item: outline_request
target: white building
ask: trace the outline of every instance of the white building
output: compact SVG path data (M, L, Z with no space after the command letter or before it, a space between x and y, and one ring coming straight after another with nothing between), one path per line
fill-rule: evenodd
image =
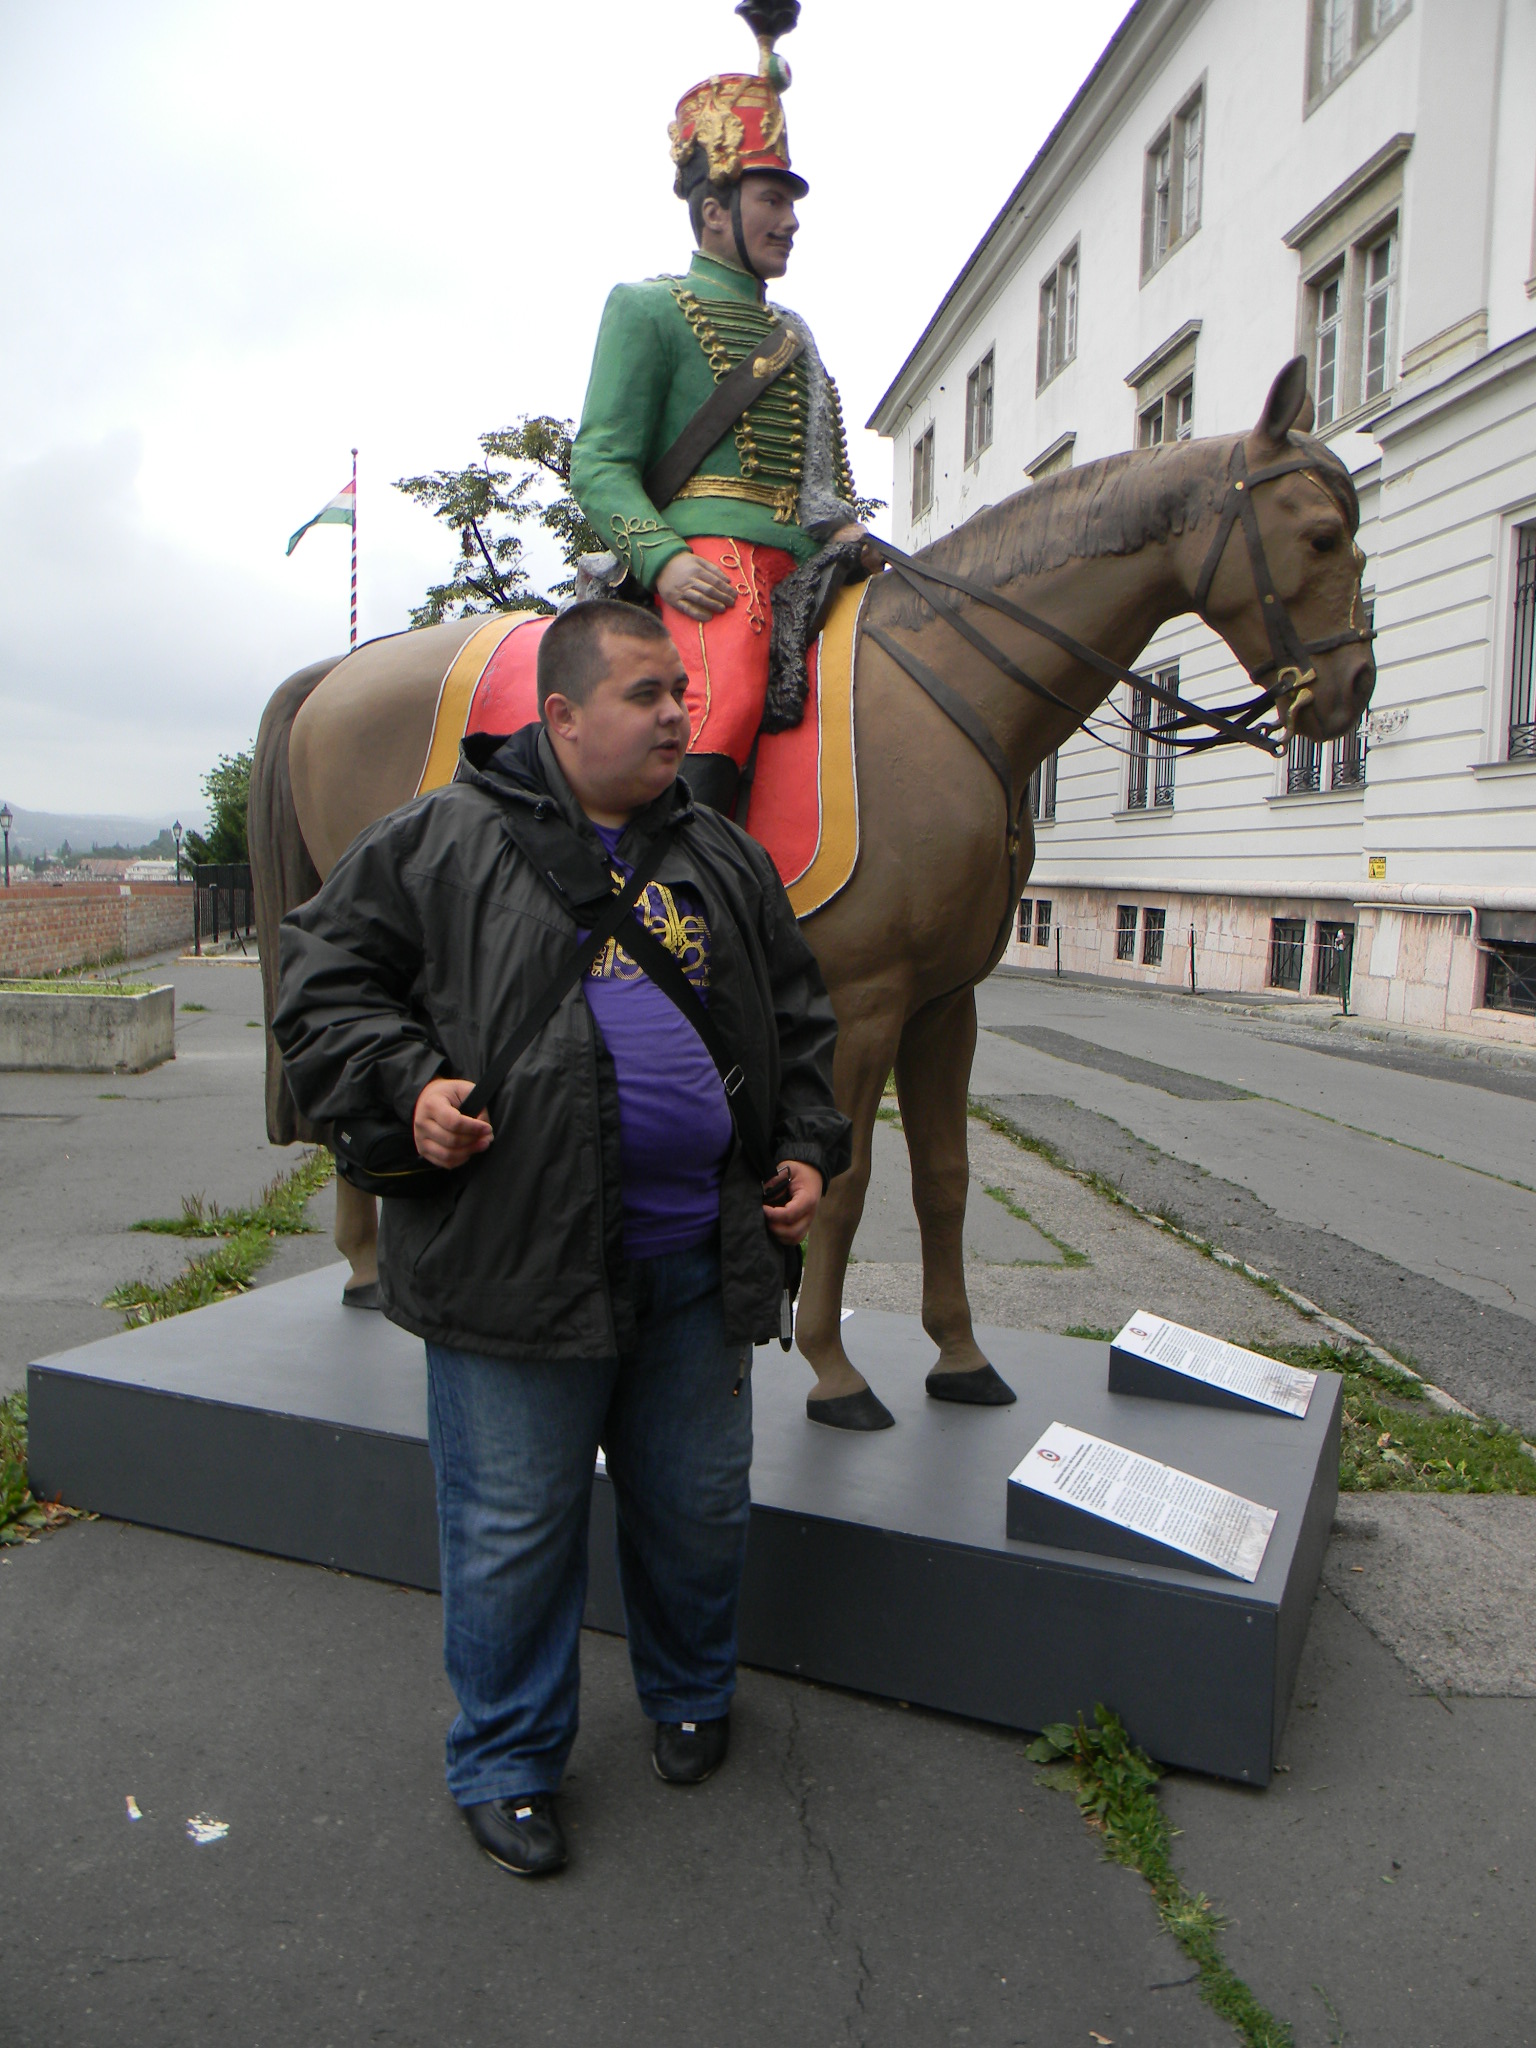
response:
M1140 760L1127 761L1078 734L1041 775L1029 935L1009 950L1015 963L1187 984L1330 993L1352 961L1351 1008L1365 1015L1536 1044L1536 6L1513 0L1138 0L929 322L869 423L894 441L896 543L917 549L1049 471L1171 435L1234 433L1255 422L1274 372L1298 349L1309 356L1322 431L1356 476L1379 680L1366 733L1319 750L1302 741L1275 766L1247 748L1163 760L1153 729ZM1162 630L1143 659L1199 701L1233 701L1247 684L1224 645L1192 617Z

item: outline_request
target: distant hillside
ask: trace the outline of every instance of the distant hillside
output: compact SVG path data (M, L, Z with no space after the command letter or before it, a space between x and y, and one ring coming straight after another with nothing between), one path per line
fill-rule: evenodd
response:
M56 852L65 839L74 852L88 854L93 847L124 846L137 848L152 841L173 823L173 815L72 814L31 811L14 804L10 843L13 858L33 858L39 854ZM201 805L181 817L184 825L201 830L204 820Z

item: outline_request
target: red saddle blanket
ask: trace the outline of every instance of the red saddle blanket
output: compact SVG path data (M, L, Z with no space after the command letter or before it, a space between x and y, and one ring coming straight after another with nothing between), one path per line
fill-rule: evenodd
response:
M841 592L807 662L810 684L804 720L790 732L761 737L745 826L772 857L798 917L806 917L836 895L852 875L859 847L853 709L854 656L859 612L868 583ZM479 732L510 733L537 719L536 668L538 644L549 619L528 616L490 620L463 644L441 686L432 739L418 794L450 780L461 735Z

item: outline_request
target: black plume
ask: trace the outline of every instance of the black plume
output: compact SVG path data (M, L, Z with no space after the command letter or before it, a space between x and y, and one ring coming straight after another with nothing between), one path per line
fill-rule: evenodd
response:
M787 33L796 26L801 10L801 0L740 0L735 10L747 23L756 35L774 39Z

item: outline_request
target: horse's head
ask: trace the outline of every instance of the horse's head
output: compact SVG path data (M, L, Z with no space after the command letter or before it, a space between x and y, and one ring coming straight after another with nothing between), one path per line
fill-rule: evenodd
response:
M1278 710L1290 730L1318 741L1352 731L1370 701L1376 677L1361 585L1366 558L1355 542L1360 507L1347 469L1321 442L1309 437L1315 411L1306 387L1306 359L1297 357L1274 380L1258 424L1232 452L1223 518L1196 581L1196 607L1261 684L1276 689Z

